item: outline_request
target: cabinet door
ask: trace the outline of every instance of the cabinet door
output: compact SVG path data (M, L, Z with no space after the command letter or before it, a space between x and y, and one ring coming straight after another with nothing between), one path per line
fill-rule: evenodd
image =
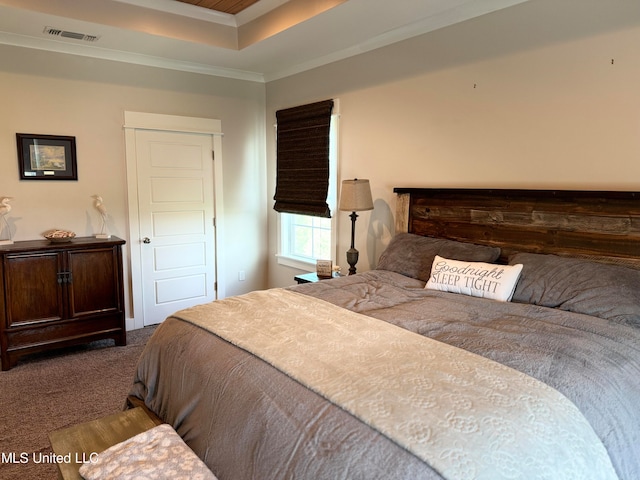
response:
M71 282L66 286L69 290L69 317L73 318L100 313L113 313L121 310L119 291L121 281L118 266L117 248L113 248L71 251L67 253L68 270L72 273Z
M58 281L58 273L61 269L61 257L57 252L33 254L25 254L7 255L5 259L6 315L6 328L17 327L24 324L60 320L64 315L63 286Z

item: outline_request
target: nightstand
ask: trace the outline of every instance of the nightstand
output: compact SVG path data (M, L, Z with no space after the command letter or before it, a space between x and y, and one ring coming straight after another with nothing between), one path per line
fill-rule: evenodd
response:
M318 282L316 281L329 279L329 277L323 277L321 278L317 276L316 272L309 272L311 273L296 275L294 278L298 284L311 283ZM331 278L336 278L341 276L338 272L334 272Z

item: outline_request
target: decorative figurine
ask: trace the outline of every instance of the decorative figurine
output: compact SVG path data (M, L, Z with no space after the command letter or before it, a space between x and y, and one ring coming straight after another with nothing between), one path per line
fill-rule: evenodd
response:
M10 212L12 207L9 203L14 197L2 197L0 200L0 215L2 218L2 224L0 224L0 245L4 245L13 244L12 233L8 222L6 219L6 215Z
M96 238L107 239L112 236L108 233L107 222L107 210L104 204L101 196L97 195L93 195L92 198L94 198L94 206L101 216L102 225L99 233L95 235Z

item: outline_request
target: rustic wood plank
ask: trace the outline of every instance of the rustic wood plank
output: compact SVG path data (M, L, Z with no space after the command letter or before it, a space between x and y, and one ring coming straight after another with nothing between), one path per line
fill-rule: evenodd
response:
M519 228L538 227L549 229L572 230L586 231L596 233L629 234L635 233L640 234L640 223L627 215L621 216L614 216L606 214L596 215L567 214L537 210L529 212L520 212L473 209L463 209L455 211L449 209L445 211L436 208L426 212L421 207L414 207L412 211L412 218L416 221L451 223L466 223L484 225L499 225L510 226Z
M257 2L259 0L177 0L182 2L230 14L236 14Z
M406 189L398 188L393 190L399 195L398 213L408 209L408 213L396 217L397 231L407 231L418 234L495 246L499 246L504 252L525 251L529 252L594 257L630 259L633 264L640 256L640 192L577 191L543 190L445 189ZM408 222L403 230L399 225L404 221ZM506 261L506 252L500 259Z
M156 425L159 425L165 423L162 419L151 410L146 405L143 400L133 395L128 395L126 402L127 408L141 408L144 410L148 417L152 419Z
M395 229L396 233L407 232L409 225L409 208L410 194L399 194L396 200L396 214Z
M156 426L155 422L148 416L142 408L134 408L92 421L52 432L48 435L54 453L57 457L57 465L62 479L69 480L81 480L78 470L84 461L89 461L94 456L112 446Z

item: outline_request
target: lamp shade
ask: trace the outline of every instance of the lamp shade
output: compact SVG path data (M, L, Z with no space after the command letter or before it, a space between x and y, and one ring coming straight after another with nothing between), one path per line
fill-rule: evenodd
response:
M339 210L344 211L358 211L373 210L373 205L372 196L369 181L368 179L353 179L351 180L343 180L342 182L340 199L339 204Z

